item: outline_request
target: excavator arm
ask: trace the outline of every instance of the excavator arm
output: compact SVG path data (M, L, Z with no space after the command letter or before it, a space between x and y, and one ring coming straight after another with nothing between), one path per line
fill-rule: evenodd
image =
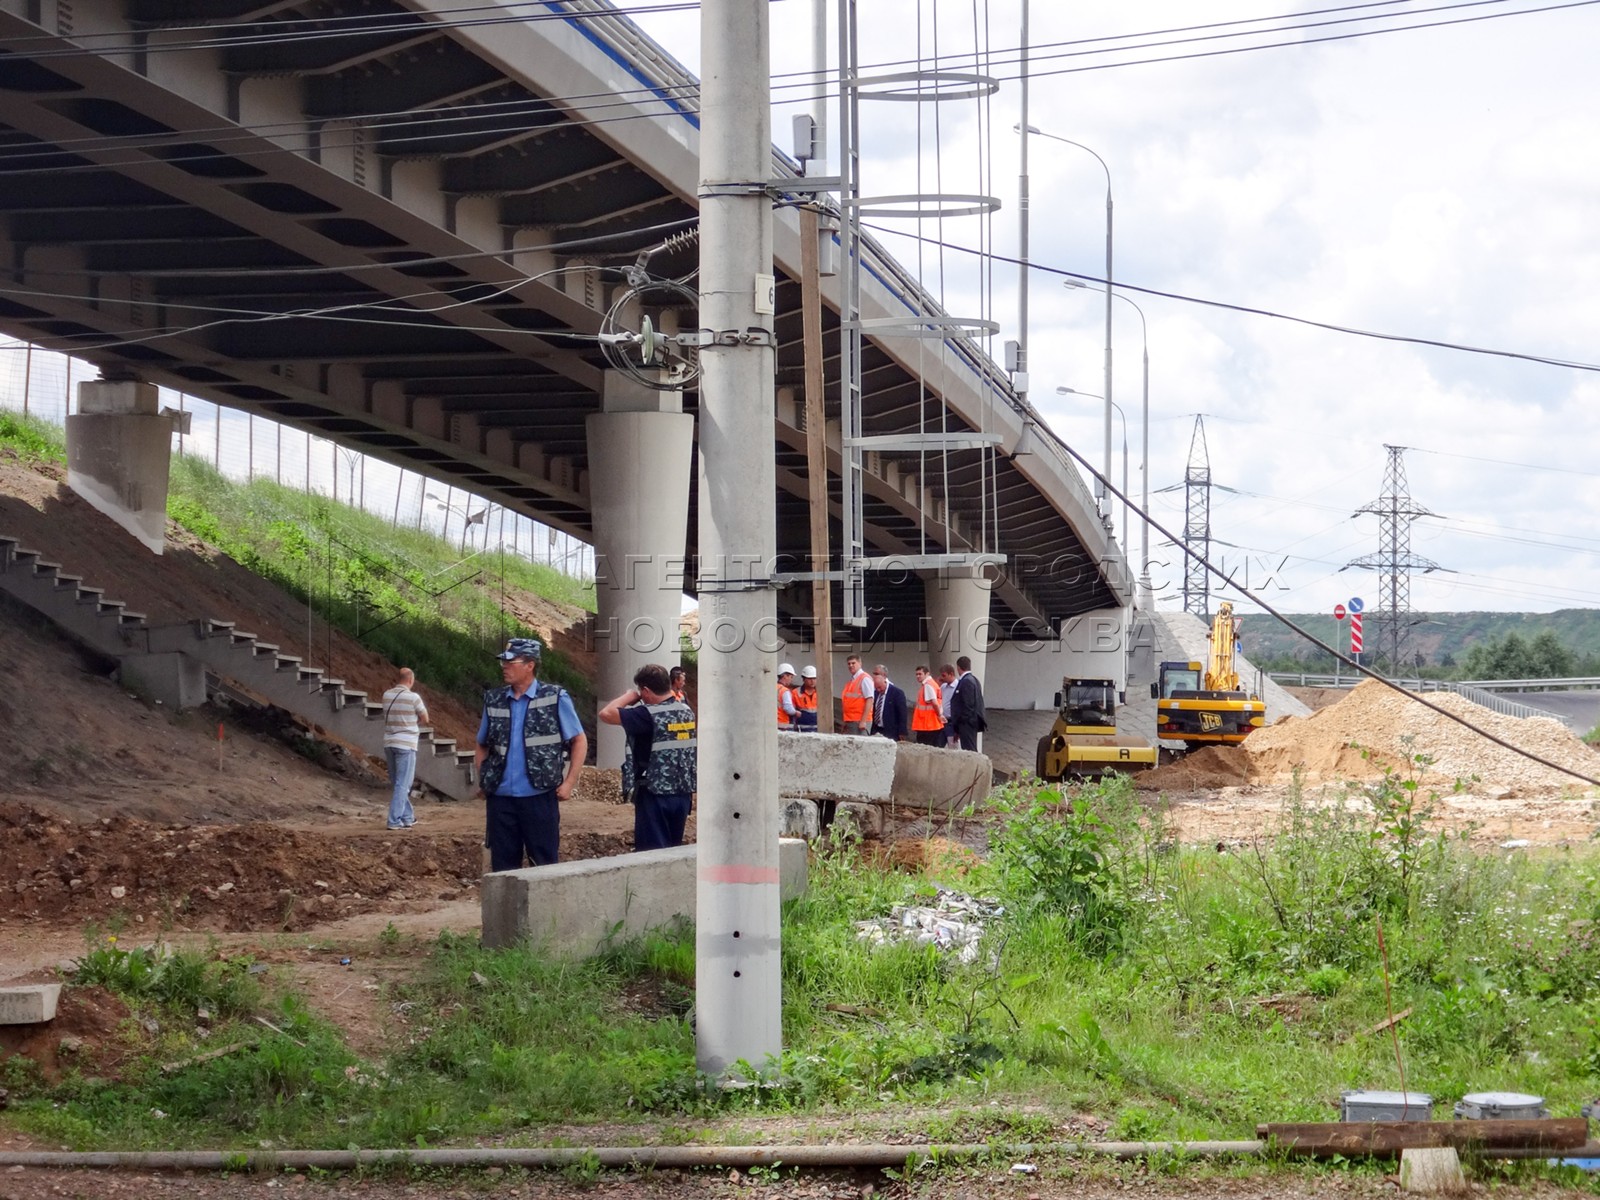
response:
M1240 691L1239 675L1236 664L1236 651L1237 635L1231 602L1224 601L1219 604L1209 635L1210 651L1205 683L1206 690L1225 691Z

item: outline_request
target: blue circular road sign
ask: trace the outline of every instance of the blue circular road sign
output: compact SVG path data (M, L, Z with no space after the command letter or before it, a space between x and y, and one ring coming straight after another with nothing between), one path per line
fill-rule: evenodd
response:
M1358 597L1352 597L1348 603L1349 611L1354 614L1358 614L1364 611L1364 602L1362 598Z

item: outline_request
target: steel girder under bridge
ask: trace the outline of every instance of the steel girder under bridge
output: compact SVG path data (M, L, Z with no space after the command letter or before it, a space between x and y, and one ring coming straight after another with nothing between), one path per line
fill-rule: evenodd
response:
M7 266L0 290L0 330L90 361L108 377L139 377L301 428L456 485L586 539L591 534L584 418L597 410L606 365L592 337L623 278L618 270L696 214L695 80L627 20L597 0L521 5L507 13L457 0L0 0L0 232ZM865 504L869 555L983 550L981 493L990 492L989 546L1012 564L994 593L992 617L1001 630L1042 627L1128 599L1125 572L1076 470L1032 425L993 362L965 343L913 376L906 342L871 344L863 365L865 435L922 429L999 433L1001 448L986 479L976 451L919 474L918 459L868 453ZM803 406L780 391L776 436L779 551L803 571L809 547ZM779 209L777 327L780 383L798 387L802 374L798 220ZM881 252L866 272L863 316L905 316L917 283ZM869 575L868 603L894 636L915 637L922 591ZM825 304L831 473L838 474L837 318ZM688 239L650 260L655 276L689 276L697 249ZM809 606L808 587L785 591L780 608L798 621ZM774 177L794 175L793 164L775 154Z

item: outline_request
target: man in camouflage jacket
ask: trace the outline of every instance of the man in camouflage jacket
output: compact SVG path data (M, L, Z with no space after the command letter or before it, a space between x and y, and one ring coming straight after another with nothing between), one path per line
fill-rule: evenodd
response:
M641 851L681 845L697 782L697 747L695 714L689 706L673 696L667 669L652 663L641 668L634 677L635 686L603 706L598 713L599 722L622 727L627 739L623 768L623 792L635 806L635 849Z

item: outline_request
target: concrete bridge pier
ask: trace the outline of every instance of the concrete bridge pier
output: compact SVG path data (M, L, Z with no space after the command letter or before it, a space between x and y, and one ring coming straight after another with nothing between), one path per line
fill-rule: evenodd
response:
M936 673L946 663L954 664L957 658L964 655L971 659L973 672L988 693L986 665L990 646L997 643L999 631L992 622L990 615L993 582L985 568L942 568L924 573L925 608L927 623L927 652L930 669Z
M694 425L693 416L683 413L681 393L654 390L623 374L613 371L606 376L600 413L586 417L590 495L595 535L598 663L597 696L601 704L630 687L634 671L649 661L671 666L678 662ZM599 727L596 763L603 768L621 766L624 744L620 727Z
M158 389L154 384L128 380L92 380L78 384L78 412L65 418L69 488L97 510L121 526L155 554L163 554L172 436L178 414L159 411Z

